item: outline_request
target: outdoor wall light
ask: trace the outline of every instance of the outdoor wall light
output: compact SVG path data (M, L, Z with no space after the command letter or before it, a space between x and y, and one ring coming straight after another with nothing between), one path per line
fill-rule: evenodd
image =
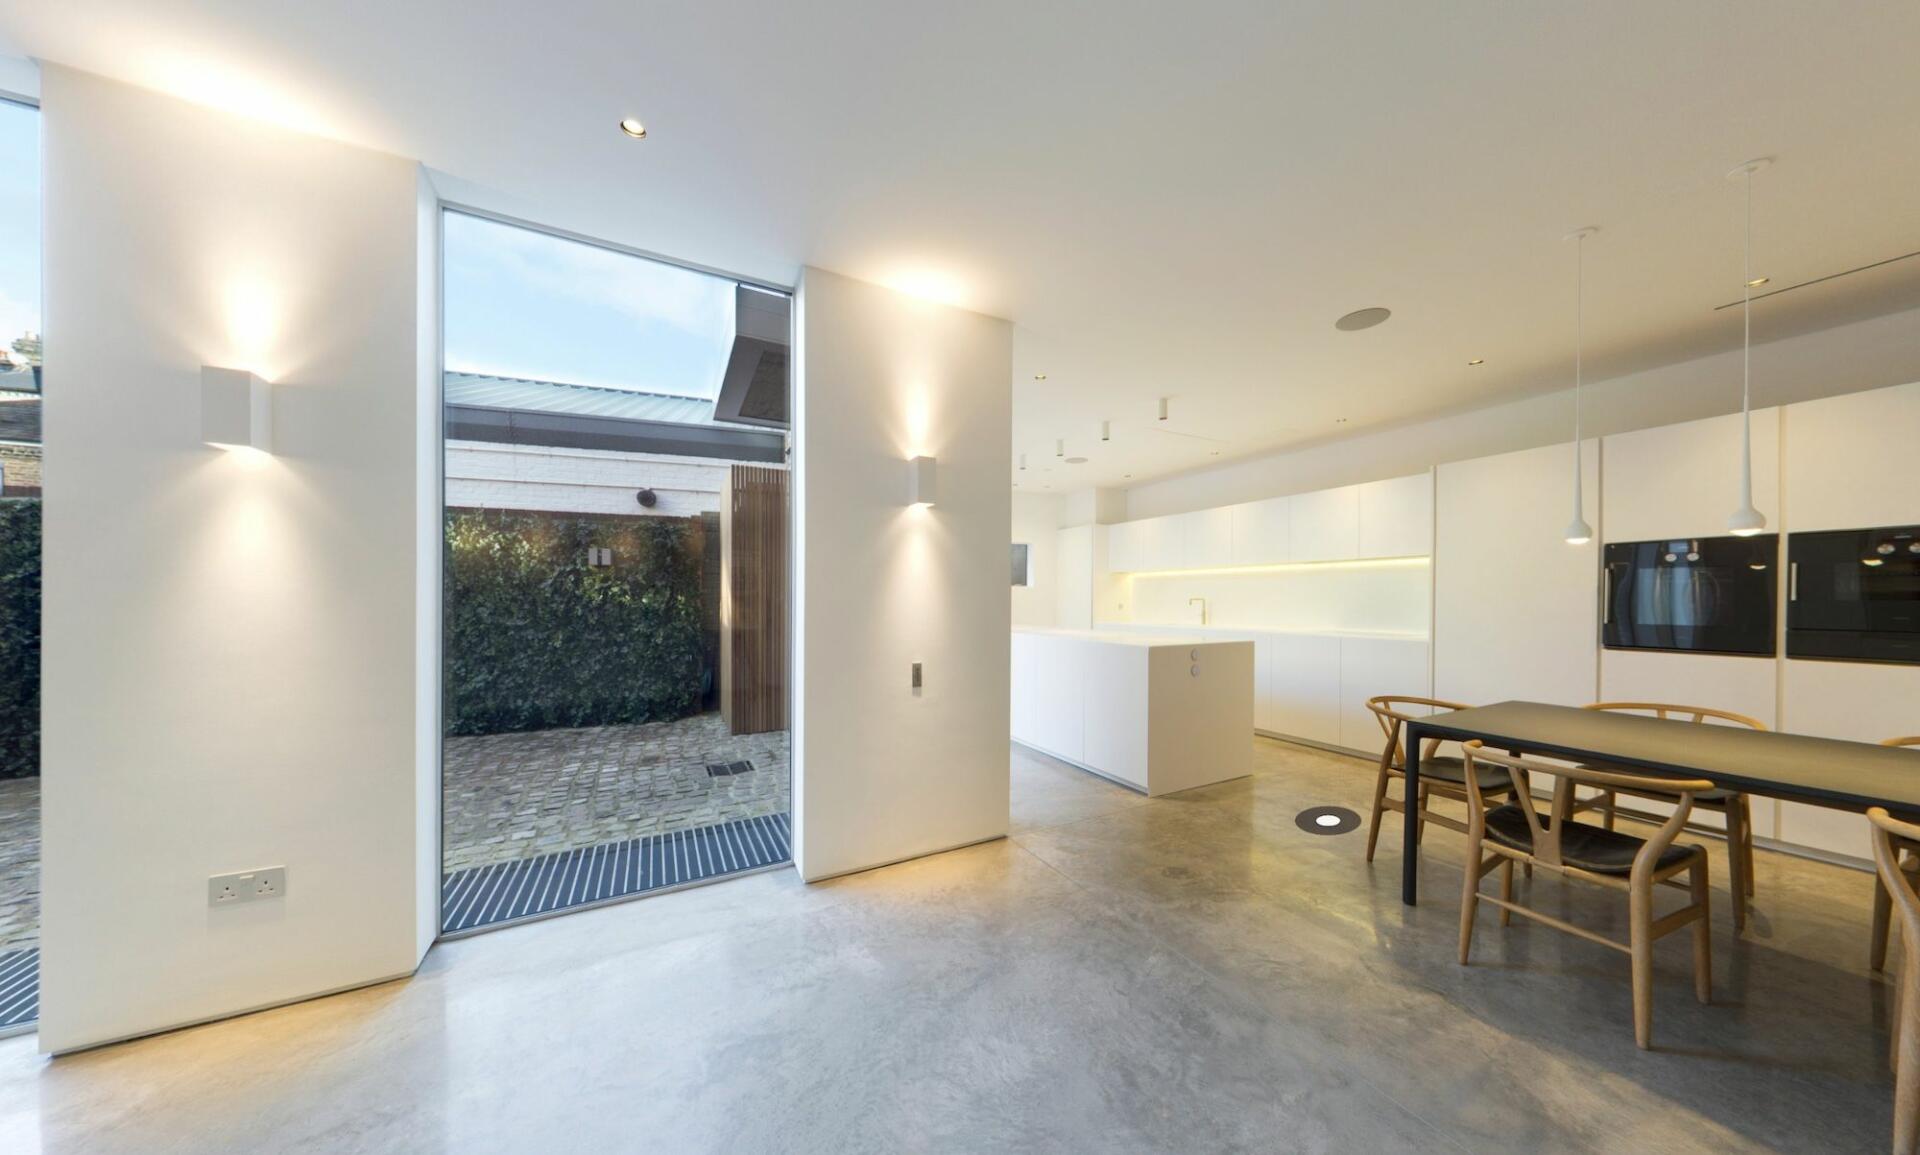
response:
M272 449L272 392L270 384L247 370L203 366L201 376L200 421L203 442L222 448L249 448L270 453Z
M909 505L930 506L936 503L936 458L929 456L916 456L909 461Z

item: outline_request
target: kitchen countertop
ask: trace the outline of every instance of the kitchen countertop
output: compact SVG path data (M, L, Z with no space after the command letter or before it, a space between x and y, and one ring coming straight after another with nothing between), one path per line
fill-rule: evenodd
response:
M1093 631L1066 631L1062 632L1087 633L1166 631L1181 631L1203 639L1205 635L1213 635L1214 640L1222 640L1221 635L1240 637L1256 634L1266 634L1421 641L1429 641L1427 633L1406 631L1382 631L1256 627L1204 626L1176 623L1144 623L1128 622L1098 627Z
M1211 633L1204 633L1197 629L1182 633L1136 632L1122 628L1076 629L1041 627L1014 627L1014 633L1066 638L1110 644L1146 647L1170 647L1200 645L1214 645L1244 640ZM1182 627L1164 627L1178 631Z

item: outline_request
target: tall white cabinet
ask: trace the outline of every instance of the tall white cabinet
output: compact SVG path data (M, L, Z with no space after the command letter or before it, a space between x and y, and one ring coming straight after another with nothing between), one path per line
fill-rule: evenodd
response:
M1440 466L1437 475L1434 551L1434 696L1474 705L1518 698L1578 706L1594 700L1597 682L1599 545L1568 545L1563 536L1572 511L1572 445L1564 444ZM1583 483L1589 524L1599 524L1598 442L1589 441L1583 454Z

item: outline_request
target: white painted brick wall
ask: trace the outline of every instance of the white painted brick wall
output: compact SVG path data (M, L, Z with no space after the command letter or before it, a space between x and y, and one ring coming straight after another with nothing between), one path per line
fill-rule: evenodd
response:
M445 449L446 505L457 507L684 517L717 510L730 463L713 459L565 448L514 446L488 442L448 441ZM636 495L640 488L652 488L659 502L649 510L639 505Z

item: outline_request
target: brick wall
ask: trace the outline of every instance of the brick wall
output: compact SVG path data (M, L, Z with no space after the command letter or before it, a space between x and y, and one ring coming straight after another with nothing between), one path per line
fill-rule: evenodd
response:
M42 484L42 447L36 444L0 443L0 476L4 477L5 492L9 495L38 493Z

